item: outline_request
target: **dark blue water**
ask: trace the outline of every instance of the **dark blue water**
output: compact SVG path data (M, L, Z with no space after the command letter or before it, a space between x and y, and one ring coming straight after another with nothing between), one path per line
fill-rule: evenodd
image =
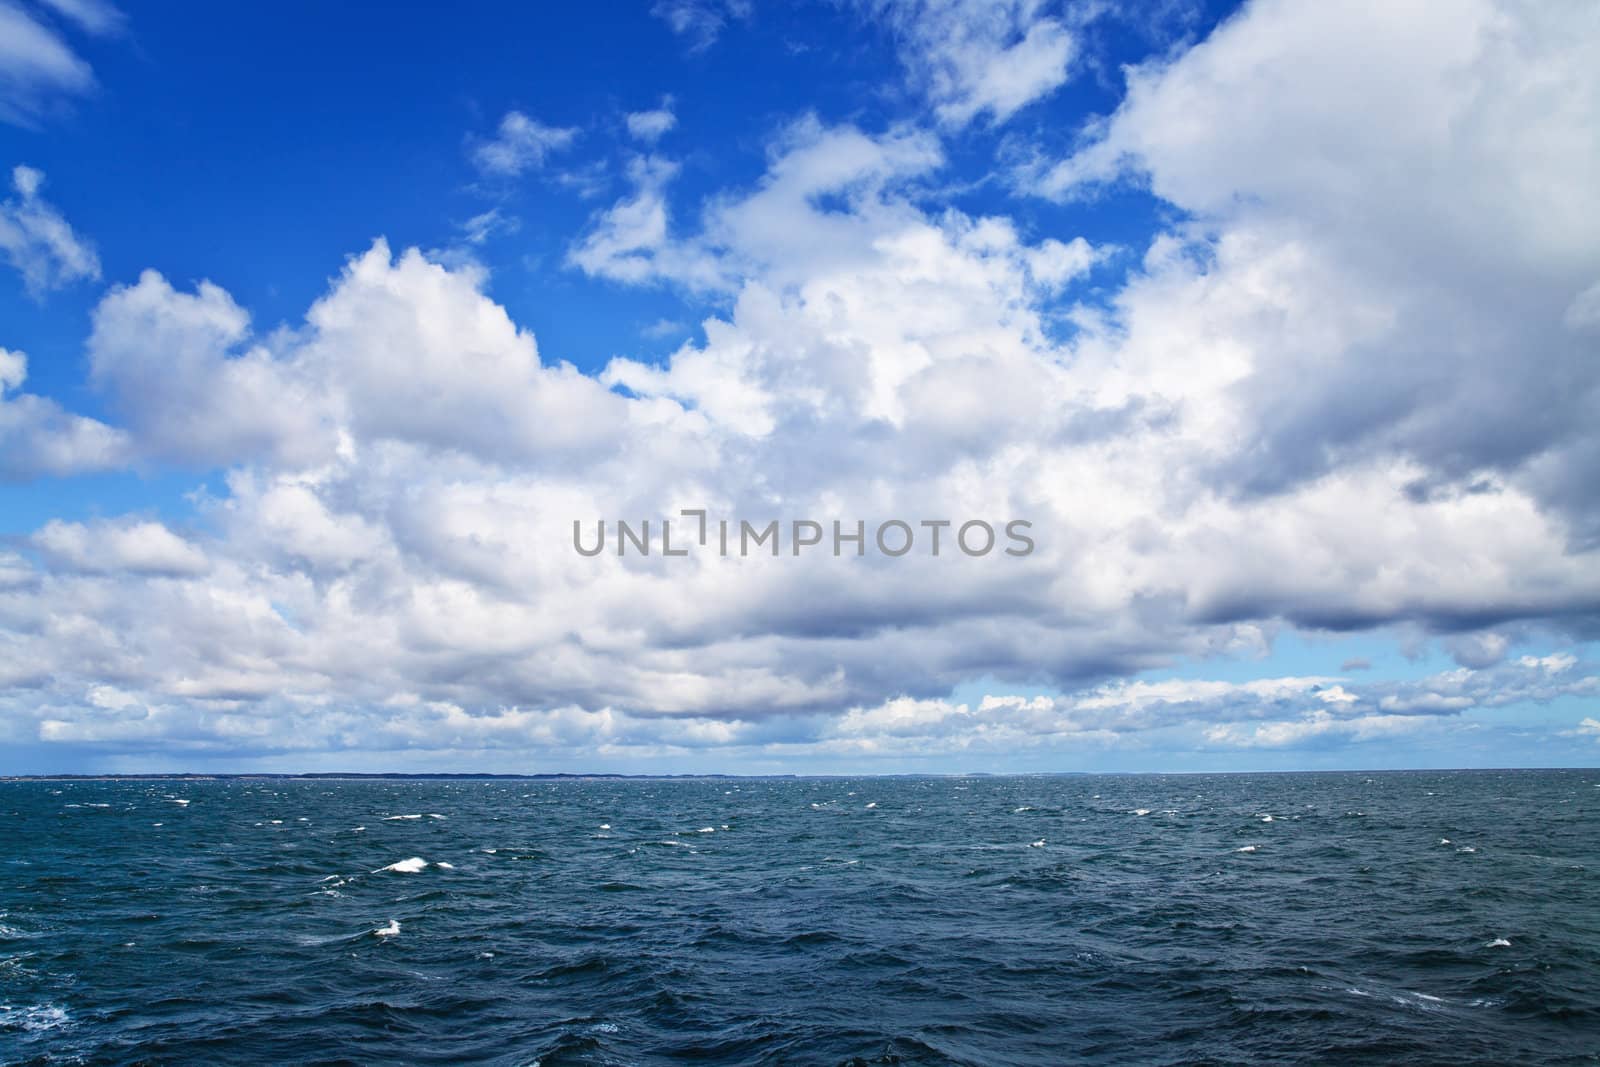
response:
M1261 1062L1558 1063L1600 1059L1600 771L1053 778L434 782L262 780L0 783L0 1061L28 1063L241 1063L367 1062L538 1064L996 1064Z

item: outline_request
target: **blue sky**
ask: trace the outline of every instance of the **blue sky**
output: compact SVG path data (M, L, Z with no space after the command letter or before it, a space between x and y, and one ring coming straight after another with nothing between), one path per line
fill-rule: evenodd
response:
M80 0L0 0L0 168L0 534L0 771L324 769L738 771L1158 770L1583 764L1600 752L1594 643L1600 602L1600 360L1600 137L1593 14L1482 2L1454 15L1418 5L977 3L929 0L773 5L686 0L557 8L243 4L208 13ZM573 520L667 518L687 506L736 519L1030 519L1040 550L1024 560L955 557L585 560L570 549Z
M178 283L208 279L226 288L261 326L296 322L349 255L382 235L397 247L444 248L460 240L462 225L492 209L515 219L516 232L475 251L492 273L489 291L551 353L595 373L615 354L663 359L718 305L669 288L628 289L565 267L565 252L591 215L625 186L626 115L673 101L671 141L684 169L670 196L685 211L721 190L759 180L772 134L798 115L813 113L874 128L918 119L926 108L897 82L893 33L830 3L761 12L761 18L729 16L716 45L701 48L631 3L534 12L489 5L444 17L427 5L384 9L240 5L212 24L162 7L130 14L110 36L88 35L46 7L31 9L93 64L98 88L82 97L51 101L48 114L0 127L6 158L44 171L50 199L95 246L105 282L128 281L153 268ZM985 125L951 137L951 180L927 190L931 200L980 214L1007 207L1038 233L1062 232L1137 248L1172 209L1137 193L1112 193L1090 206L1016 202L990 173L994 156L1017 131ZM41 302L14 284L0 292L9 345L30 353L29 387L87 415L104 415L103 395L86 385L82 352L100 287L70 287ZM194 475L147 470L121 484L5 485L4 532L24 534L52 515L74 517L151 507L179 515ZM486 178L474 169L469 152L512 109L582 132L555 173ZM1140 25L1103 27L1105 74L1064 86L1051 109L1084 116L1116 106L1115 66L1144 58L1166 39ZM1163 28L1198 33L1226 11L1195 7ZM1071 137L1040 107L1029 132L1062 144ZM665 320L679 327L658 336L640 332ZM563 183L570 177L593 183L587 191Z

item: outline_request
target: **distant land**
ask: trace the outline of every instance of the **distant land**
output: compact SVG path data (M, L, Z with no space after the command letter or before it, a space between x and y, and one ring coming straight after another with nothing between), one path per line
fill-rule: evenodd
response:
M275 773L269 772L212 773L205 772L170 772L162 773L0 775L0 781L87 781L110 780L418 780L507 780L680 779L785 778L802 777L792 774L749 775L715 774L536 773L530 774L476 773L336 772ZM831 775L815 777L845 777Z

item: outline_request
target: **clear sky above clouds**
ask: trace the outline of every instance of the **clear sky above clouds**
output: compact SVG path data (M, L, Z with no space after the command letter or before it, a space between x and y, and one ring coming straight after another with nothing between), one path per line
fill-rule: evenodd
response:
M581 5L109 4L102 0L0 0L0 760L0 773L97 770L902 771L1593 765L1600 740L1600 7L1587 0L1186 3L671 0ZM734 519L1031 519L1038 550L1027 557L580 558L571 548L573 520L670 517L687 507Z

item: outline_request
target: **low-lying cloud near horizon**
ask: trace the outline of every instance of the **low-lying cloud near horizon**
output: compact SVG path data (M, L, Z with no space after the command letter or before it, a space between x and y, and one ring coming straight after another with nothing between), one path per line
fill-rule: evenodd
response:
M12 480L170 467L225 472L225 490L199 497L187 522L142 513L50 523L0 551L0 742L96 745L131 759L320 759L382 767L393 753L433 753L451 770L483 752L623 760L719 751L773 761L921 757L1152 744L1228 749L1302 747L1426 734L1470 711L1596 694L1600 678L1582 657L1507 652L1519 634L1581 645L1600 631L1600 7L1583 3L1315 4L1260 0L1193 45L1129 71L1123 103L1053 154L1020 121L995 175L1013 190L1017 216L965 214L941 194L953 142L969 124L1004 124L1085 72L1079 25L1029 2L1004 26L929 37L932 18L961 20L964 5L864 4L906 50L902 90L926 101L926 119L876 130L802 114L775 131L761 178L675 211L670 101L653 111L623 194L572 236L567 269L618 284L692 293L710 312L667 361L620 356L588 375L510 318L471 259L374 243L353 253L302 321L272 329L220 287L145 274L110 286L95 308L85 365L107 411L93 419L29 391L27 356L0 348L0 476ZM573 520L670 518L686 507L742 519L1030 519L1038 549L1027 557L579 557L571 547ZM1282 632L1402 630L1443 640L1459 667L1406 682L1348 676L1140 682L1136 675L1192 659L1258 656ZM91 274L75 236L30 175L0 210L0 243L33 286ZM1127 187L1148 189L1169 219L1147 247L1111 247L1027 224L1030 204L1088 204ZM537 166L579 136L519 114L474 159L503 176ZM951 697L976 678L995 683L986 699Z

